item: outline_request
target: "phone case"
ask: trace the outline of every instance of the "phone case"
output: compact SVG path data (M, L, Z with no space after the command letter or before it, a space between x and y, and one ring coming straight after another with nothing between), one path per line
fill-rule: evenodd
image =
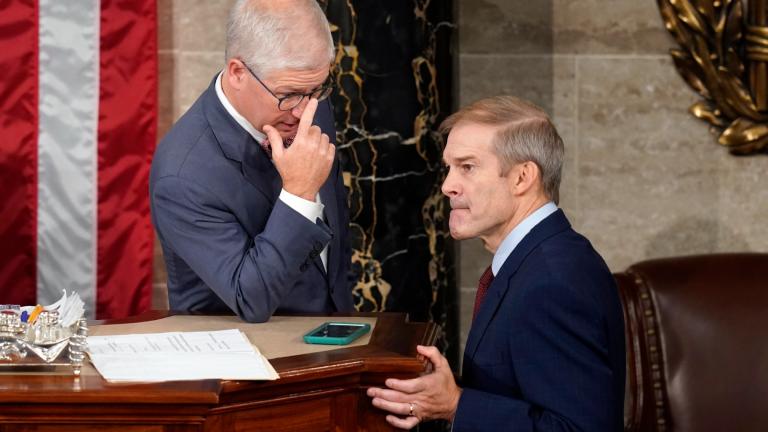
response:
M320 326L306 333L303 338L306 343L314 344L337 345L347 345L361 336L370 331L370 325L366 323L334 322L325 322ZM320 331L330 325L341 325L358 327L355 331L348 335L343 337L323 336L312 335Z

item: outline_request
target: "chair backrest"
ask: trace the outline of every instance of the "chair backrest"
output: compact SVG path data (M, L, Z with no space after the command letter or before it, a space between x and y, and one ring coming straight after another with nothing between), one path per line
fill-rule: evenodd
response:
M768 254L745 253L704 255L650 260L631 265L624 273L615 274L624 307L627 341L627 431L688 432L747 432L768 430Z

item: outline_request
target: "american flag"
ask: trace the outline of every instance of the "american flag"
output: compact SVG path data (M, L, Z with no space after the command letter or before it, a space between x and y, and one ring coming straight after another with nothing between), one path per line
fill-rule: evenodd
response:
M151 300L153 235L148 206L148 172L156 140L157 94L157 59L156 0L0 0L0 186L0 304L49 304L60 297L63 289L78 292L85 302L87 316L100 318L125 317L148 309Z

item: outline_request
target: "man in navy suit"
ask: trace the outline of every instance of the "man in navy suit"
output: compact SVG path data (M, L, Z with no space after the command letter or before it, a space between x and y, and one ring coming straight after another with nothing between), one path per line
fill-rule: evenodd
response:
M531 104L512 97L503 96L480 100L446 119L441 128L449 134L443 157L449 171L441 189L451 204L450 231L455 239L479 238L494 255L491 265L482 277L475 303L475 313L464 353L462 382L459 388L444 357L433 347L416 347L432 364L433 372L411 380L387 379L385 388L369 388L368 393L374 405L392 413L386 417L391 424L406 430L427 419L447 419L453 421L453 431L567 431L598 432L622 430L625 371L624 325L617 289L607 266L585 237L573 231L562 210L556 207L564 153L563 142L546 114Z
M240 0L233 6L227 29L226 66L159 144L153 160L150 181L152 220L161 241L168 274L169 303L172 310L212 313L233 312L248 322L264 322L276 312L315 312L352 311L352 299L348 275L350 257L346 192L333 142L335 137L331 107L325 100L331 91L329 71L335 53L328 23L316 0Z

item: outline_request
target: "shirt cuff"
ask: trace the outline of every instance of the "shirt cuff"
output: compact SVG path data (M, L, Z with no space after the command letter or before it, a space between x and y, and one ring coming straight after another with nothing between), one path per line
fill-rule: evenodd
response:
M315 223L318 218L322 220L323 216L324 205L316 201L310 201L290 193L283 188L278 198L291 208L299 213L313 223Z

